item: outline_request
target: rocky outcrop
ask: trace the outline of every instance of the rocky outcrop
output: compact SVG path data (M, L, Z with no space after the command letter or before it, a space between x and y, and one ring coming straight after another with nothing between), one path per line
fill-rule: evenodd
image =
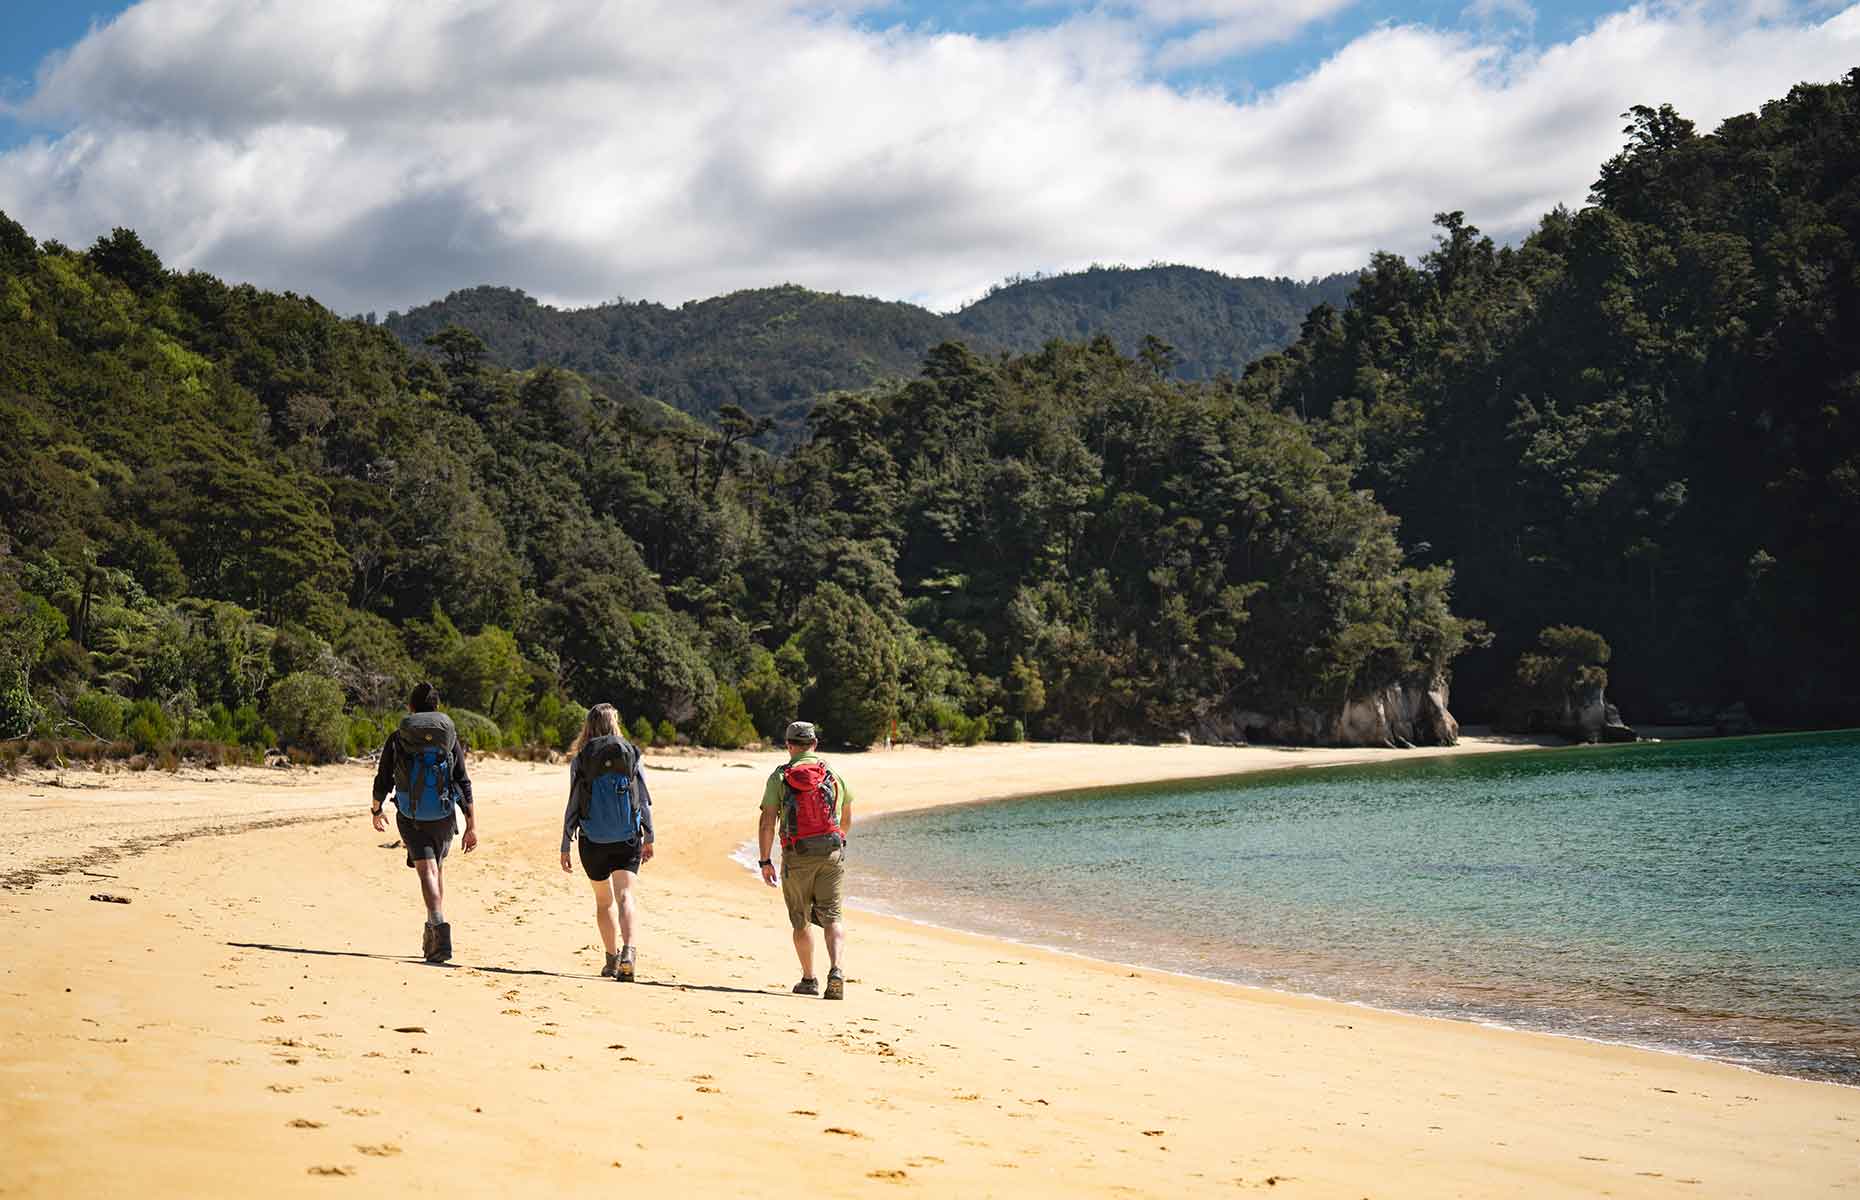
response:
M1202 722L1194 740L1234 743L1252 741L1296 745L1403 747L1458 744L1459 726L1448 707L1448 683L1443 676L1431 680L1395 684L1347 701L1333 710L1304 706L1274 714L1242 709L1214 715Z
M1607 702L1601 685L1576 688L1567 700L1560 720L1555 724L1555 731L1575 741L1591 743L1598 742L1634 742L1639 736L1625 724L1617 707Z

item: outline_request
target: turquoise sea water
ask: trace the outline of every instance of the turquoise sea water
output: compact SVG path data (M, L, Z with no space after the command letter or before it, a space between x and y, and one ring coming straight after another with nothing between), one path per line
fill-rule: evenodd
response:
M854 845L852 894L869 907L1109 959L1430 1014L1651 1046L1797 1075L1860 1085L1860 731L1419 759L1406 764L1283 771L1192 782L1081 791L866 820Z

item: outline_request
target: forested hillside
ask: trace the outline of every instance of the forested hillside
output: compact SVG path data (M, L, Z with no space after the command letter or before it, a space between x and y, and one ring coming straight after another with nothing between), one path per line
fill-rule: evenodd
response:
M743 292L672 308L649 302L618 302L582 309L561 310L542 305L515 288L474 287L385 320L385 325L418 353L425 353L428 338L451 326L468 330L485 341L492 364L521 370L554 365L580 373L614 395L645 396L691 414L712 418L727 404L771 421L779 443L791 444L805 435L805 415L814 397L831 391L864 387L886 378L912 376L929 348L957 334L945 318L914 306L784 286Z
M1614 649L1614 692L1632 719L1693 719L1740 699L1767 721L1816 724L1860 721L1860 231L1860 70L1837 84L1803 87L1704 136L1671 108L1636 108L1626 150L1603 166L1588 209L1552 212L1520 247L1497 248L1457 214L1442 216L1438 249L1417 264L1378 256L1346 310L1314 314L1301 341L1248 375L1246 393L1283 409L1308 406L1321 444L1397 515L1420 561L1455 565L1458 603L1492 623L1499 653L1470 659L1456 680L1461 711L1485 709L1510 662L1547 623L1572 623L1598 631Z
M1180 730L1233 731L1239 710L1325 709L1393 681L1431 681L1474 632L1448 612L1448 572L1405 567L1392 520L1319 450L1299 421L1217 386L1184 384L1098 340L1007 360L984 359L953 343L930 350L919 378L823 399L809 413L804 441L781 458L746 448L759 423L730 405L713 428L681 424L607 395L565 370L510 371L486 364L481 341L457 328L438 333L436 360L411 354L380 326L335 317L311 301L170 271L126 229L79 253L0 223L0 496L6 516L0 571L0 737L81 733L160 755L186 739L259 746L279 741L318 756L372 747L412 681L433 677L475 745L563 745L589 703L616 702L637 737L738 745L804 712L836 743L862 745L890 730L917 738L1168 736Z
M1455 213L1441 217L1439 247L1416 264L1380 255L1344 307L1315 310L1295 343L1233 379L1181 381L1160 345L1130 358L1106 335L1007 357L939 343L889 382L821 397L780 455L751 448L764 421L732 402L701 424L569 370L506 370L463 328L435 329L429 355L306 300L171 271L126 229L78 253L0 219L0 743L94 733L118 753L170 754L185 740L330 754L371 746L414 679L435 678L474 745L561 746L592 702L616 702L637 738L738 745L804 712L836 743L862 745L889 731L920 738L1338 735L1342 711L1391 710L1432 691L1456 658L1456 705L1481 716L1535 680L1597 680L1612 645L1611 688L1632 719L1696 718L1738 699L1771 724L1860 720L1860 70L1702 134L1670 109L1635 109L1624 152L1603 166L1589 208L1552 212L1521 246L1497 247ZM728 301L779 313L807 298L754 292Z
M1187 266L1168 265L1143 268L1095 267L1086 271L1010 282L952 316L970 342L1032 352L1050 340L1083 341L1105 333L1125 355L1138 356L1152 337L1168 346L1171 374L1190 380L1212 379L1223 372L1238 375L1250 362L1295 340L1307 314L1321 303L1343 308L1357 279L1351 272L1306 282L1282 278L1234 277Z
M510 288L476 287L386 319L384 324L416 352L427 353L427 339L451 326L468 330L484 340L492 363L516 370L555 365L578 372L615 393L647 396L690 413L712 417L727 403L772 422L773 445L791 445L805 435L805 415L814 396L916 375L928 350L944 341L961 341L980 353L1037 351L1051 340L1084 341L1105 333L1126 356L1136 357L1151 336L1169 344L1169 373L1190 381L1240 373L1251 360L1294 341L1306 314L1319 303L1344 304L1355 276L1342 274L1308 284L1282 279L1235 278L1187 267L1109 268L1012 282L949 317L911 305L784 286L743 292L671 308L650 302L621 302L561 311Z

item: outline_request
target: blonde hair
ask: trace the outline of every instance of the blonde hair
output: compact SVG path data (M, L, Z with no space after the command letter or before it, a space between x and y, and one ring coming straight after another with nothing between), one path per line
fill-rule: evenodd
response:
M591 740L603 736L625 737L616 709L610 703L600 703L588 711L583 727L570 748L570 754L576 754Z

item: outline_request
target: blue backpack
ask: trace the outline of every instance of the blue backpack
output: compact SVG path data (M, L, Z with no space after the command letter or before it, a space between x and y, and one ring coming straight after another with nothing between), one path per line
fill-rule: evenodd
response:
M637 767L637 750L622 738L603 736L591 740L581 749L577 774L577 801L580 826L584 840L600 843L631 843L641 837L641 816L631 786Z
M397 751L395 767L396 784L395 803L401 815L415 821L434 821L452 818L454 809L454 789L451 775L452 755L457 736L451 720L440 712L412 713L403 719L396 733Z

